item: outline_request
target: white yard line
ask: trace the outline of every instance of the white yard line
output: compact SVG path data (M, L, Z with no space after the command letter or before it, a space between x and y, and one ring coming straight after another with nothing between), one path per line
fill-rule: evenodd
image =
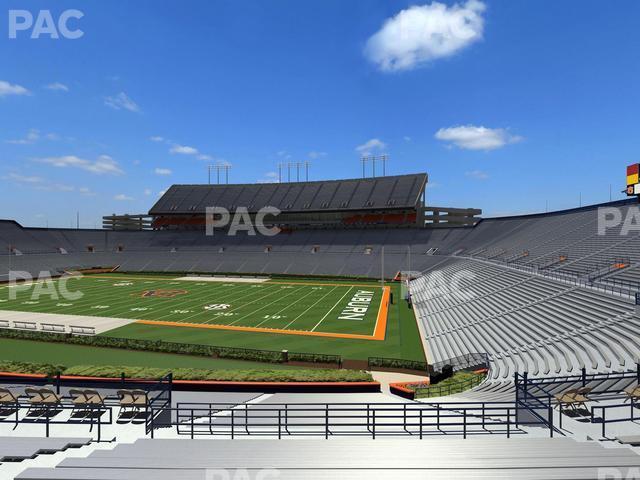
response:
M307 294L302 296L297 300L293 303L289 304L277 312L269 315L277 315L286 310L297 303L315 292L314 290L310 290ZM259 323L259 324L255 325L255 327L259 327L263 324L267 322L272 319L266 319Z
M336 303L319 322L315 325L311 331L312 332L316 330L317 328L327 317L336 307L344 298L348 293L352 291L354 287L352 286Z
M294 287L292 292L282 297L280 297L276 300L261 307L249 313L228 324L226 325L233 325L239 321L247 317L255 314L261 310L270 306L282 299L286 298L291 295L298 292L301 288L296 288ZM252 303L254 302L249 302Z
M334 291L339 286L335 286L317 301L307 309L298 316L295 318L284 327L282 328L286 329L291 325L298 319L301 317L314 307L320 302Z

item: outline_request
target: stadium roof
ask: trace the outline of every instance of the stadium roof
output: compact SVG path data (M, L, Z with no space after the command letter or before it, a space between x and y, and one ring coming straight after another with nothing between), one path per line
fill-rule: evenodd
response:
M265 206L275 207L284 212L298 212L354 210L415 208L419 202L427 181L427 173L359 179L259 184L189 185L172 185L149 211L149 215L186 214L205 214L205 207L223 207L234 212L239 207L246 207L250 212L254 212Z

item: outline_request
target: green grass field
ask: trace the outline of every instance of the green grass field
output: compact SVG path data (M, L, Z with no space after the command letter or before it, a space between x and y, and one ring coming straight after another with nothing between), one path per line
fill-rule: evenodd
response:
M6 288L15 298L0 297L0 308L4 310L145 320L175 324L196 324L204 327L219 326L274 330L363 335L372 335L380 309L382 289L375 284L351 284L327 282L292 282L276 280L258 284L183 280L159 277L109 274L88 276L67 280L66 290L82 294L80 299L61 298L55 290L36 284ZM356 299L358 307L348 306Z
M424 355L413 311L402 301L398 284L390 285L396 301L388 307L384 340L371 339L380 309L382 290L378 282L340 280L274 279L262 284L219 283L175 280L176 275L109 274L86 276L80 280L68 280L69 291L79 290L84 294L80 300L53 299L43 296L36 300L32 299L33 288L16 291L16 299L10 300L7 287L0 287L0 309L38 313L55 313L163 321L171 324L135 323L101 333L105 336L215 345L230 347L340 355L345 359L365 360L372 356L424 361ZM370 305L361 320L339 319L346 305L360 289L373 292ZM0 358L11 360L29 360L27 344L32 344L34 350L42 350L42 343L25 341L23 348L1 348ZM122 353L118 350L100 349L100 363L117 364ZM144 296L145 291L176 290L189 292L173 294L169 297L153 295ZM75 349L65 363L72 364L90 349ZM140 355L129 358L131 365L150 365ZM257 329L250 331L210 328L215 325ZM181 356L163 354L162 365L166 365ZM215 368L233 368L230 364L218 363ZM63 351L53 349L52 356L57 358ZM206 328L186 328L187 323ZM96 363L85 357L81 363ZM322 336L307 335L303 332L315 332ZM224 308L211 305L229 305Z

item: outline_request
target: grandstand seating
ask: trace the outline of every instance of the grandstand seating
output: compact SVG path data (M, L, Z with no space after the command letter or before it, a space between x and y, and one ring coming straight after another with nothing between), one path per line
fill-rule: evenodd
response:
M402 466L402 477L410 480L427 478L436 479L518 478L523 479L587 479L600 478L604 468L615 465L621 478L627 478L640 465L640 457L628 448L606 448L598 442L581 442L568 438L513 438L509 439L483 438L460 440L439 437L421 440L407 439L369 439L277 441L260 439L247 440L138 440L132 444L121 444L110 450L97 450L86 458L66 458L54 468L30 468L18 475L16 480L151 480L223 478L346 479L389 478L389 472Z
M24 228L12 221L0 221L0 243L17 248L22 255L8 255L8 247L0 254L0 279L11 268L36 273L42 270L57 271L73 267L120 266L121 271L180 271L234 273L268 273L340 275L379 277L382 272L382 253L384 247L384 275L393 278L398 270L421 270L429 274L412 282L414 303L423 326L432 361L441 361L469 352L485 352L492 355L494 380L509 380L516 371L539 375L560 374L585 368L590 371L606 371L629 368L636 361L639 323L630 296L640 279L640 236L636 230L622 236L619 226L599 235L597 229L597 206L561 212L484 220L474 228L404 229L361 228L288 230L276 236L220 235L208 236L196 231L143 231L139 232ZM603 289L614 282L628 284L627 295L611 296ZM277 185L251 190L259 199L276 193ZM625 214L638 201L613 202ZM390 177L389 182L409 181L403 177ZM329 192L330 188L321 187L318 193ZM338 190L331 195L343 198ZM369 187L381 192L373 182ZM91 244L95 253L87 252ZM303 188L316 188L310 183Z
M607 295L593 290L477 260L459 260L413 281L411 290L418 318L422 322L432 362L438 362L470 352L490 353L492 364L491 380L510 380L516 372L527 372L532 376L545 376L579 372L584 367L587 371L602 372L633 368L640 354L637 347L640 342L640 318L634 316L634 306L630 299Z

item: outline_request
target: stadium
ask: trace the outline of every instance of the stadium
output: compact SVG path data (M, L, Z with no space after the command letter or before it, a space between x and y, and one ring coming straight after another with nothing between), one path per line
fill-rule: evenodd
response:
M102 230L26 228L11 220L0 221L0 240L6 247L2 260L1 344L15 361L3 364L3 433L46 427L47 450L59 451L122 436L135 438L124 463L150 478L159 472L144 463L167 455L178 465L181 438L291 437L406 436L406 448L414 452L416 437L439 449L438 436L468 438L459 451L473 447L474 438L489 436L503 439L487 448L531 447L529 460L561 447L570 476L606 464L610 454L626 465L635 465L637 454L623 446L637 444L639 341L640 233L632 226L637 210L637 164L628 168L628 200L542 214L482 219L479 210L429 207L425 204L426 173L343 180L262 184L173 185L144 216L107 216ZM15 478L122 478L119 453L106 453L66 459L56 468L29 468ZM257 375L241 379L196 373L201 368L270 371L279 384ZM230 222L226 226L206 208L212 205L235 214L246 204L244 233ZM259 226L274 233L260 236L248 228L266 206L278 209ZM387 381L386 392L359 370L409 381ZM487 475L514 473L505 459L485 469ZM240 462L245 447L218 443ZM362 455L372 460L379 448L399 448L383 441ZM63 350L69 370L55 370L55 361ZM10 447L32 457L38 444ZM576 439L597 440L578 454ZM448 466L462 479L465 460ZM599 460L585 468L584 451ZM336 444L317 447L330 456ZM130 355L147 355L139 367ZM47 392L38 400L33 384ZM219 460L208 460L210 468L223 466Z
M10 0L0 12L0 169L0 480L494 480L640 480L640 109L639 2L451 0L136 0Z

